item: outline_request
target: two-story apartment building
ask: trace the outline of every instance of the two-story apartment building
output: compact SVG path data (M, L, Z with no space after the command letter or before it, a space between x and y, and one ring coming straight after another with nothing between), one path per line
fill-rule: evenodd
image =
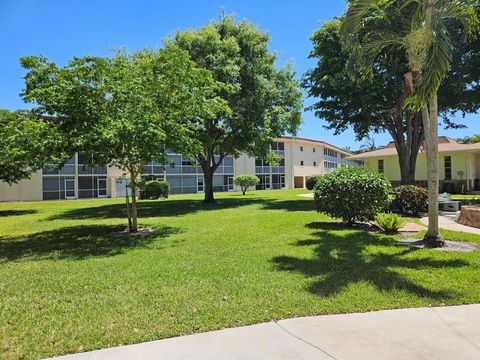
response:
M276 138L270 150L280 156L280 162L274 167L263 159L242 155L236 158L226 156L214 175L214 191L237 191L233 183L234 177L243 174L255 174L261 179L256 188L260 190L295 188L304 188L306 179L310 176L321 175L343 166L356 166L355 162L344 159L351 154L337 147L322 141L293 137ZM72 157L60 169L51 163L41 171L34 173L31 178L10 186L0 182L0 201L25 201L112 197L125 196L127 182L122 170L114 167L88 167L89 155L79 153ZM144 166L143 176L169 181L172 194L195 193L204 191L204 181L201 168L180 154L170 153L167 157L168 166L156 162L148 163Z

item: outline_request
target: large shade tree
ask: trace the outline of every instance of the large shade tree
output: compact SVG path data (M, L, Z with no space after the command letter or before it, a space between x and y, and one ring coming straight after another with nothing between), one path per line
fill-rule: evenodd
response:
M0 180L9 184L16 183L21 180L30 178L32 173L42 168L46 162L57 161L61 156L61 151L54 127L49 124L48 120L37 116L28 111L17 111L13 112L5 109L0 109Z
M408 63L408 71L406 78L407 97L402 108L421 112L425 135L427 159L429 214L429 225L424 241L427 246L434 247L444 246L444 242L439 233L438 222L438 190L439 182L438 159L438 91L442 81L448 73L454 57L454 38L447 24L456 23L465 35L470 34L477 25L476 9L469 1L441 0L357 0L350 3L342 29L343 36L349 47L351 53L367 72L371 73L375 60L384 49L390 47L402 49L405 53ZM372 8L383 9L390 17L403 18L407 32L399 32L387 27L378 27L375 33L367 39L359 40L358 33Z
M62 68L43 57L26 57L21 59L22 66L28 70L25 79L26 86L22 94L24 99L35 106L34 110L39 114L52 116L53 122L63 140L65 151L71 154L77 151L88 151L94 154L95 164L112 165L124 170L130 182L131 200L127 206L130 231L137 232L137 217L136 192L144 164L151 161L165 162L165 149L178 147L179 143L188 148L196 146L191 140L195 132L195 121L196 117L209 118L210 114L229 113L227 104L213 94L214 83L209 71L196 68L186 52L171 44L157 51L147 50L131 54L121 50L109 58L93 57L75 58Z
M268 50L269 40L268 34L247 21L236 22L230 15L197 29L178 32L174 35L173 42L188 52L197 65L210 71L217 84L216 94L227 102L231 110L231 114L217 113L216 116L202 118L201 129L196 133L195 140L199 145L201 151L189 152L196 159L203 170L205 186L205 202L214 202L213 177L215 171L227 155L236 157L242 152L254 156L265 156L269 145L274 138L285 133L295 133L301 121L302 98L295 75L290 66L276 67L276 55Z
M329 129L334 129L337 134L350 127L354 130L359 140L366 138L372 133L387 131L392 137L398 153L401 178L403 185L415 182L416 159L424 137L421 114L403 106L409 92L407 79L411 76L405 51L396 47L383 48L374 59L369 76L365 78L363 69L352 59L351 50L343 40L340 31L345 18L340 18L323 24L312 36L313 48L310 57L317 60L317 66L305 74L304 85L310 96L316 99L310 107L318 117L327 120ZM450 121L450 114L457 112L475 112L480 106L480 72L479 67L480 39L463 43L459 41L463 35L462 28L453 22L447 25L450 33L455 39L455 44L452 66L447 77L443 82L439 90L439 111L447 128L462 126ZM411 12L410 8L397 9L394 17L386 7L372 7L355 30L355 39L361 43L376 36L378 29L387 29L399 37L406 36L411 29L405 19Z

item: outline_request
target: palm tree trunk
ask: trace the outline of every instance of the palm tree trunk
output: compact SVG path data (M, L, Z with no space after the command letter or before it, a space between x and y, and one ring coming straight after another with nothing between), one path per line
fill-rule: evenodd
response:
M424 126L427 161L428 198L428 215L429 223L427 232L423 240L426 247L441 247L445 245L444 241L440 235L439 231L438 214L438 201L439 179L438 146L438 106L437 95L435 94L430 101L430 111L426 104L422 109L422 115Z

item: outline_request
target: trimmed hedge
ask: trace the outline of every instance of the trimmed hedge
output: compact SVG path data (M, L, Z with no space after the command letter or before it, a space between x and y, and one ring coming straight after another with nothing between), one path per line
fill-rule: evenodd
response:
M140 194L140 199L145 200L154 200L162 198L168 198L169 194L169 183L165 181L150 180L142 184Z
M389 201L389 194L392 190L390 182L384 175L368 168L358 167L352 168L341 168L322 177L316 184L314 197L318 211L336 218L340 218L347 223L352 224L358 221L369 221L374 219L376 215L388 207Z
M311 176L306 179L306 188L309 190L313 190L316 184L321 178L323 176Z

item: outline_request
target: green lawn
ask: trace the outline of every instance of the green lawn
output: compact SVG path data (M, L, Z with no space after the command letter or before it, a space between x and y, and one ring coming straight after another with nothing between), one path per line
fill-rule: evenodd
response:
M313 200L296 196L303 190L262 191L261 192L218 194L219 205L204 206L199 195L173 196L168 200L142 202L140 206L140 225L159 228L159 235L147 238L113 238L109 234L125 227L123 200L109 199L96 200L0 204L0 359L35 358L157 339L296 316L369 311L381 309L480 302L480 253L449 253L432 250L418 250L398 244L394 237L343 229L326 217L314 211ZM480 243L480 237L449 232L443 234L449 238Z

